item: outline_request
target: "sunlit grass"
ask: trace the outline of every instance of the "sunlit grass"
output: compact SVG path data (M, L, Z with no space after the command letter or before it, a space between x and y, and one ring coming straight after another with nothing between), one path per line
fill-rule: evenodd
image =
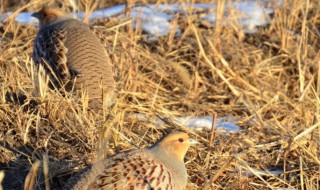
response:
M169 122L160 128L147 121L142 121L130 116L134 113L142 113L151 119L159 117L219 115L217 117L230 116L237 118L242 129L241 133L226 135L216 133L213 139L213 146L209 147L210 131L202 131L190 134L201 142L196 148L191 148L186 157L190 186L200 189L262 189L281 188L304 189L319 189L319 118L320 100L319 33L318 29L320 15L317 2L299 0L285 2L283 7L275 11L274 18L268 27L260 27L257 33L245 35L240 28L229 28L219 25L214 28L206 28L199 26L194 17L178 18L171 22L183 32L179 38L172 33L153 42L147 41L142 30L130 30L131 19L121 20L117 18L92 23L105 37L108 45L107 50L112 53L111 57L114 62L118 89L118 99L106 118L87 112L85 101L79 102L46 88L43 97L34 97L33 92L31 58L34 38L38 30L32 25L23 25L16 23L10 17L0 28L0 170L4 170L12 186L21 187L35 160L40 160L41 164L34 184L37 189L45 189L45 179L49 179L51 189L61 189L68 179L99 158L124 150L150 145L160 138L163 134L180 127ZM282 175L263 175L255 170L284 170ZM83 3L89 15L96 4ZM35 1L24 6L32 10L41 1ZM223 15L221 9L225 6L219 5L218 15ZM17 102L19 98L24 100L22 106ZM49 169L44 178L44 168ZM43 167L44 162L48 168Z

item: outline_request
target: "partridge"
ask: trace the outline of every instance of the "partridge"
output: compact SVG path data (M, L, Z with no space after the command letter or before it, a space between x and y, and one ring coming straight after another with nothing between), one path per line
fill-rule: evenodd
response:
M189 138L187 134L182 132L173 132L165 136L157 143L148 148L128 151L117 154L105 160L99 161L93 164L91 168L79 177L81 179L72 179L68 184L66 189L79 190L149 190L153 189L174 190L182 190L186 188L187 182L187 173L184 161L185 155L190 145L196 143L196 141Z
M88 99L90 109L97 110L105 109L112 105L114 98L114 81L112 69L112 64L108 55L97 36L90 30L89 26L78 20L73 18L59 10L44 7L39 11L31 14L38 19L40 28L35 40L33 51L34 71L34 76L35 96L39 96L41 93L42 82L47 76L49 80L49 86L62 92L70 92L78 95L85 94Z

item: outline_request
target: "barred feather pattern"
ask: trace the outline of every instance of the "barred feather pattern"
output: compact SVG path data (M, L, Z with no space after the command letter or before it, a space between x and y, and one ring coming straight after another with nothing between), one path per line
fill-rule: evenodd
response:
M183 160L177 160L175 156L169 155L162 148L167 149L179 152L179 148L175 147L176 142L172 141L162 144L162 140L159 143L149 148L123 152L104 160L99 161L94 164L82 174L71 179L65 189L80 190L149 190L155 189L164 190L182 190L186 188L187 180L187 172ZM180 152L183 158L187 151L188 145L183 144L180 146L187 146L184 150ZM179 134L173 134L173 137L184 138L186 136ZM175 148L170 149L171 145ZM162 145L163 147L159 149Z
M40 63L45 69L47 75L48 73L52 85L56 88L61 88L63 84L72 79L67 64L67 57L66 57L68 50L64 45L66 38L66 31L62 29L51 31L50 30L42 32L37 38L35 42L34 52L33 57L34 62L38 67Z
M87 25L73 18L67 18L60 21L58 20L53 23L42 26L35 40L33 59L35 64L35 78L42 77L37 75L40 64L44 69L46 74L49 78L50 82L50 87L58 89L62 88L66 91L80 94L84 90L89 95L89 107L94 110L100 110L105 107L109 107L112 105L114 98L114 87L115 85L111 61L108 55L100 41L95 34L91 31ZM37 87L35 91L39 91Z
M163 190L174 190L178 189L175 184L171 171L166 168L165 165L155 161L154 157L147 157L145 152L137 153L139 152L133 152L135 156L132 156L132 153L124 157L124 155L118 155L110 160L103 162L99 163L95 163L94 168L82 178L83 183L78 183L77 186L73 187L73 190L88 189L114 190L131 189L149 190L153 188L158 189L162 187ZM95 179L90 183L85 183L90 179L93 177L93 175ZM99 167L103 169L102 171L99 171Z

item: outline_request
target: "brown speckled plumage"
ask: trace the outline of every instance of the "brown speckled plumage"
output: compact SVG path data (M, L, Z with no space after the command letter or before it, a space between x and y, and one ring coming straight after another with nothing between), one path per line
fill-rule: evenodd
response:
M187 173L184 161L184 157L189 147L192 142L186 133L180 132L173 132L163 138L157 143L149 148L123 152L101 161L97 162L80 177L76 177L70 181L66 188L66 189L79 190L99 190L149 190L153 189L170 190L182 190L186 188L187 182Z
M36 96L39 96L40 88L39 79L45 76L38 76L42 73L38 71L40 67L44 68L44 75L49 76L50 86L57 89L63 89L68 92L78 93L78 95L83 91L87 93L89 97L89 108L96 110L109 107L112 103L114 98L114 80L111 62L109 57L100 41L87 25L77 20L70 17L59 10L47 8L43 8L38 12L32 14L39 19L40 29L35 40L33 58L35 65L35 78L34 82L36 89Z

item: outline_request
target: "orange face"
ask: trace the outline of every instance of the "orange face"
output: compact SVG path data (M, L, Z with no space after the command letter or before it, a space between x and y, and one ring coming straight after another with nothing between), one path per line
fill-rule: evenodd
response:
M53 22L57 20L57 18L67 16L62 11L55 9L51 9L47 7L43 7L40 11L36 12L31 15L39 20L39 23L40 27L44 26Z
M189 138L188 134L187 134L183 132L173 132L163 138L161 142L159 142L159 146L164 147L165 147L166 151L171 155L174 155L179 161L183 162L184 158L185 155L187 151L191 144L194 144L194 141L190 139Z

